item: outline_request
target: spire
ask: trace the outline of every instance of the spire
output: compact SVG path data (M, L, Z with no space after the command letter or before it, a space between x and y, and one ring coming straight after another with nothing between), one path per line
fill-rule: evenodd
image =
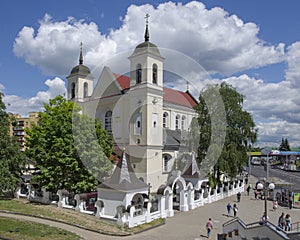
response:
M187 83L187 88L186 92L190 91L189 90L189 82L187 80L186 85Z
M149 34L148 26L148 22L150 15L147 13L145 17L146 21L146 26L144 38L145 38L145 42L148 42L150 37Z
M79 61L79 65L82 65L83 63L82 49L82 45L83 45L81 41L80 46L80 52Z

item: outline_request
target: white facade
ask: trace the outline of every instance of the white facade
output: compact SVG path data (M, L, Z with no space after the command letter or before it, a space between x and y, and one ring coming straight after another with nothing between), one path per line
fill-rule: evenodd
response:
M126 76L122 76L112 73L108 66L104 68L94 89L90 88L93 79L90 73L82 63L82 52L80 56L80 64L73 69L68 79L68 93L69 99L80 103L82 107L82 112L91 116L102 120L103 126L107 131L113 135L115 144L115 152L120 156L121 150L125 147L135 173L140 179L151 186L151 191L156 191L160 185L167 183L168 176L173 167L174 160L181 144L181 139L177 139L177 145L170 146L168 132L177 130L179 133L179 137L189 130L189 125L192 119L195 115L193 108L197 103L188 92L182 92L163 87L163 63L164 59L155 45L149 42L148 27L146 26L145 42L138 45L133 53L129 58L130 64L130 77ZM163 131L166 129L170 131Z

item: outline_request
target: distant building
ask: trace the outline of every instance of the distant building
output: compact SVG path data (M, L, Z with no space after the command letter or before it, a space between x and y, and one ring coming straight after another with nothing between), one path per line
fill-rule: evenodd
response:
M13 116L15 119L16 120L12 123L11 130L11 135L15 136L17 137L20 144L20 149L21 151L25 151L26 148L25 143L26 134L25 129L27 128L31 129L34 124L38 124L38 113L36 112L30 112L28 116L29 117L23 117L19 114L13 114Z

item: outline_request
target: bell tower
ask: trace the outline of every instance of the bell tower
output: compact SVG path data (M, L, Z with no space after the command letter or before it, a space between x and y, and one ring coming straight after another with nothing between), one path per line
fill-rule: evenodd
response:
M163 110L163 63L164 59L161 55L157 46L149 41L150 38L148 26L149 15L147 13L146 18L146 25L144 37L144 42L138 45L132 54L129 58L130 62L130 92L129 90L130 111L129 130L130 134L129 143L130 147L128 148L131 160L131 162L136 168L134 169L138 177L142 178L146 183L152 185L155 190L166 180L167 176L163 176L162 169L163 127L162 129Z
M93 91L93 82L94 78L90 71L90 69L84 65L83 64L82 43L80 45L79 64L72 69L70 74L67 78L68 82L68 100L70 100L78 102L83 102L89 97L90 97Z

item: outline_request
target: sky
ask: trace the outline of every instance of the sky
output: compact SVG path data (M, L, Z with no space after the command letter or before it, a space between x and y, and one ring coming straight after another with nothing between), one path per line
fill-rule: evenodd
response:
M130 52L143 40L146 12L150 15L149 22L150 40L160 48L175 51L193 60L205 70L209 78L205 80L187 67L185 71L189 73L188 80L193 84L195 97L207 83L220 83L225 80L246 97L242 107L252 115L258 129L258 141L256 145L262 147L266 146L279 147L282 138L287 138L291 147L300 147L300 98L299 94L300 64L300 1L246 0L242 1L224 0L180 1L138 1L116 0L104 1L88 0L84 1L74 0L56 1L12 0L2 2L0 18L1 33L0 42L0 91L4 93L4 100L8 112L17 113L25 116L32 111L43 111L43 103L48 103L49 99L66 92L66 78L74 66L78 64L79 46L82 41L84 64L93 70L125 52ZM181 90L186 84L181 78L173 78L171 86Z

